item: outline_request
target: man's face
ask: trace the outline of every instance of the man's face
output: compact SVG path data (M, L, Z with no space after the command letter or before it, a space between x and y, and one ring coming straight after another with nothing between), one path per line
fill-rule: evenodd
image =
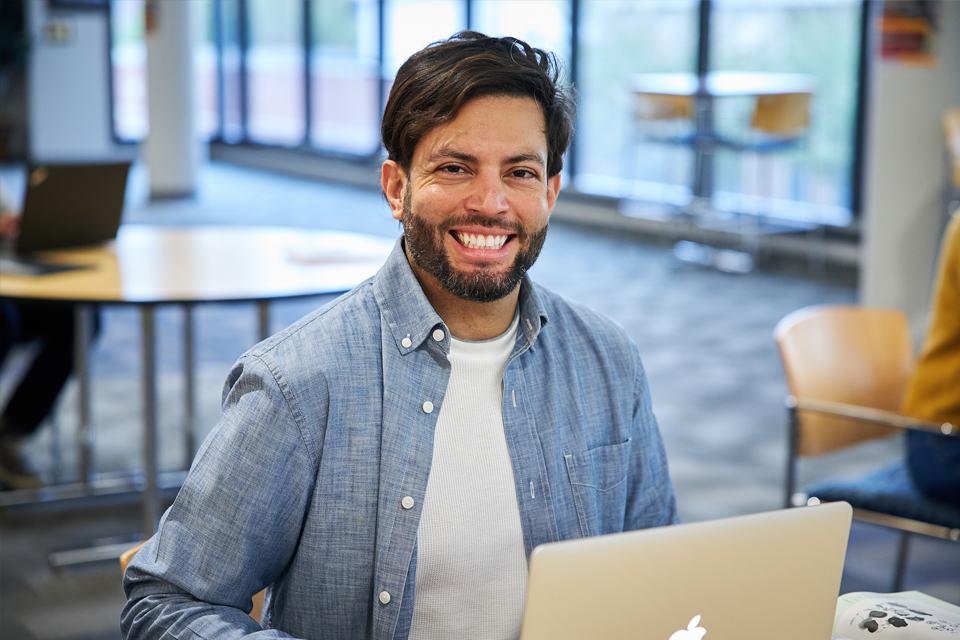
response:
M533 99L497 96L474 99L463 107L455 119L430 131L417 145L408 175L402 175L400 194L387 193L395 217L403 222L406 251L415 271L428 293L435 287L466 301L495 302L515 291L524 273L535 261L545 240L548 220L559 190L559 177L546 178L547 146L541 109Z

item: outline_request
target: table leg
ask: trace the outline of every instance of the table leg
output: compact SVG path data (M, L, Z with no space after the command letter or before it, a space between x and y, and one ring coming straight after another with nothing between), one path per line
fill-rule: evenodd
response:
M143 461L144 487L142 507L142 523L144 539L150 538L155 531L159 514L159 494L157 480L157 390L155 360L155 334L154 321L155 305L145 304L140 306L141 312L142 332L141 339L142 343L143 417Z
M90 421L90 389L88 351L88 343L91 331L91 318L92 310L90 304L75 304L74 309L74 319L75 323L74 338L74 371L78 381L78 414L79 422L77 434L79 458L79 478L85 489L89 490L92 470L92 437Z
M196 452L195 431L196 426L195 403L194 356L194 348L192 304L188 303L183 305L184 311L184 400L185 412L183 428L184 444L184 468L189 470Z
M258 310L259 332L259 340L261 341L266 339L270 335L269 328L269 301L265 300L257 301Z

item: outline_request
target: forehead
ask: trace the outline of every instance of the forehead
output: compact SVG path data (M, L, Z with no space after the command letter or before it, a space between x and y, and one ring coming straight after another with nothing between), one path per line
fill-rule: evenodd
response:
M427 132L418 143L414 153L414 162L425 161L433 154L445 149L451 149L470 154L488 154L505 153L509 155L520 153L541 155L546 163L547 144L543 112L539 104L532 98L498 95L478 97L466 103L452 120L437 126Z

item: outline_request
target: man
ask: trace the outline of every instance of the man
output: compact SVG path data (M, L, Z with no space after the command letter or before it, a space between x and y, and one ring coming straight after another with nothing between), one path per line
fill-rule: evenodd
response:
M529 553L544 542L668 524L676 520L675 501L637 349L613 323L532 284L524 273L538 256L559 188L562 157L571 136L573 107L552 56L514 39L464 32L413 55L399 71L383 115L382 138L389 155L382 168L382 186L395 218L403 223L403 237L379 273L353 291L254 348L240 359L225 385L223 412L156 536L138 553L124 579L129 600L121 620L127 637L240 637L260 629L247 615L253 593L268 586L262 623L276 632L304 638L516 638L519 634Z

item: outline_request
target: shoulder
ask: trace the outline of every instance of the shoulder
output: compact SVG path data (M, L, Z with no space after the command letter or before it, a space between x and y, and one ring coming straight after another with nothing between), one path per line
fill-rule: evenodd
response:
M373 293L372 279L368 279L349 292L320 307L289 326L251 348L245 355L260 359L282 362L291 359L298 361L308 360L313 356L330 355L358 350L369 350L371 343L380 345L380 311Z
M271 379L289 399L319 398L332 391L331 386L346 379L367 379L381 368L381 319L380 312L372 291L371 280L367 280L348 293L313 311L291 325L252 347L239 358L227 380L224 395L241 379L256 380Z
M567 299L541 285L534 285L535 292L548 320L543 335L562 338L578 345L592 345L599 348L635 351L636 348L622 326L584 305Z
M575 371L577 376L586 375L605 380L610 384L635 386L645 375L637 347L620 325L582 304L568 300L544 287L535 286L534 290L541 308L547 319L537 338L537 344L541 347L540 352L551 360Z

